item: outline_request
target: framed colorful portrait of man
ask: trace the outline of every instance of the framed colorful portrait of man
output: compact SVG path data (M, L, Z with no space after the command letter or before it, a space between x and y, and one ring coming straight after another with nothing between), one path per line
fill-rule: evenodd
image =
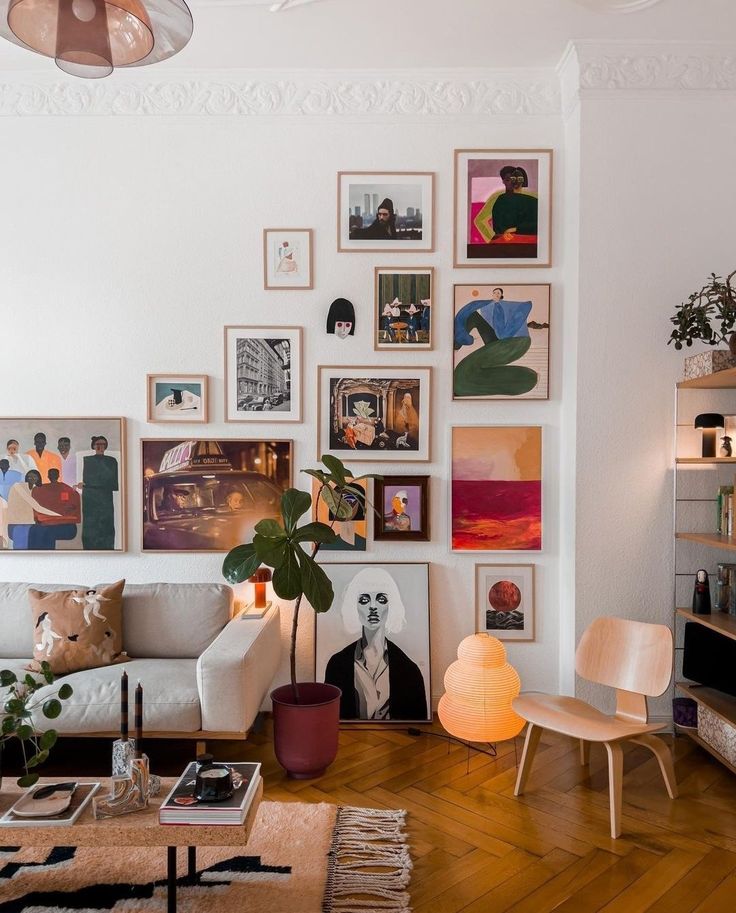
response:
M479 150L455 149L455 202L454 267L542 267L551 265L551 225L552 149L504 150Z
M120 552L126 550L125 505L125 429L123 418L0 418L0 553L54 552Z
M398 368L375 366L319 366L318 371L318 455L328 453L343 459L357 459L363 461L429 461L430 393L431 367Z
M411 541L430 541L429 506L429 475L405 476L385 475L374 481L374 493L375 507L378 514L375 525L374 538L378 541L389 541L397 543Z
M429 722L432 718L431 700L429 567L428 563L326 563L322 565L333 586L335 597L331 612L315 614L315 663L316 681L335 685L341 689L340 718L345 721L372 723Z

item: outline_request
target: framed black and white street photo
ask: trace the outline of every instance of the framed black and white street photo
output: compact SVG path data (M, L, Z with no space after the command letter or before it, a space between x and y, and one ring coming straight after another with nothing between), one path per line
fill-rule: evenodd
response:
M332 582L335 598L330 612L316 614L315 655L316 681L332 684L341 689L340 716L342 720L370 722L431 722L429 563L326 563L321 565Z
M284 422L301 422L302 378L302 327L225 326L225 420L230 422L253 421Z

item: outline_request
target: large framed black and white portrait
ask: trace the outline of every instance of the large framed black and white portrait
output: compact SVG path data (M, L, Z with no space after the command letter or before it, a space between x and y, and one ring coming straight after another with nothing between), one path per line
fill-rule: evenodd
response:
M330 611L316 615L315 652L316 681L335 685L341 689L340 718L344 721L367 722L431 722L429 567L428 563L326 563L322 565L333 585L335 597Z

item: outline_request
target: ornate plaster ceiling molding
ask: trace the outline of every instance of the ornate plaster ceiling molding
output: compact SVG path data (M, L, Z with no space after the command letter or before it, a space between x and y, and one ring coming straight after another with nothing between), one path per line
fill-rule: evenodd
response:
M560 113L559 80L551 69L517 74L488 71L472 74L462 71L437 71L433 73L375 74L303 73L273 75L266 72L243 74L193 74L188 78L169 79L158 82L140 81L136 74L118 71L116 82L89 84L76 81L53 81L23 72L5 74L5 81L0 83L0 116L138 116L143 115L164 116L375 117L491 117L509 115L554 115Z
M642 11L659 3L663 0L575 0L580 4L592 9L603 12L609 12L628 13Z

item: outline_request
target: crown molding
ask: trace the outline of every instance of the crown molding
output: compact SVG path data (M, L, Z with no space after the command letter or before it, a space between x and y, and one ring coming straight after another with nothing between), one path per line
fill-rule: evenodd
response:
M153 79L131 70L118 70L105 82L92 82L27 71L6 71L0 79L0 116L148 116L335 117L491 117L509 115L556 115L560 110L558 80L553 69L536 70L467 72L454 70L355 73L299 71L290 74L255 71L195 72Z

